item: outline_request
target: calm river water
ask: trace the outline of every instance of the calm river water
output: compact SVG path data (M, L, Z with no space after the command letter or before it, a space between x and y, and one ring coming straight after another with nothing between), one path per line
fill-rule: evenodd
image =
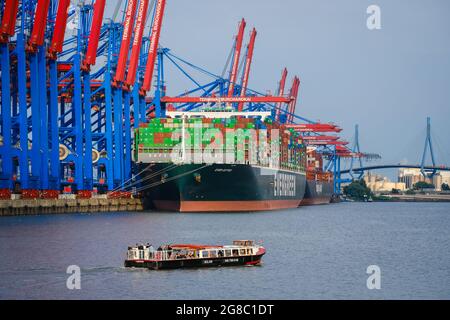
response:
M207 214L141 213L82 214L0 218L0 299L194 299L428 299L450 299L450 203L342 203L333 205L305 207L293 210L244 214ZM262 240L267 250L262 266L162 271L135 270L122 268L127 246L139 242L149 242L156 246L162 243L190 243L227 244L236 239ZM66 286L68 265L78 265L81 269L81 290L69 290ZM369 290L366 285L368 275L366 271L369 265L378 265L381 271L381 290Z

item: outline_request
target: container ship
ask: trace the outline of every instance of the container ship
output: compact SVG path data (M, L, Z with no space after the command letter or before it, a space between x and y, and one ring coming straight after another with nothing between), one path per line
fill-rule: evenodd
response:
M333 194L333 176L331 172L323 172L323 159L321 154L317 153L315 148L311 147L307 147L307 159L306 182L305 195L300 205L307 205L330 204Z
M299 206L304 196L306 183L306 148L300 135L292 129L287 129L271 120L269 112L247 112L239 114L235 112L204 112L179 114L173 112L174 116L153 119L147 124L141 124L135 132L135 160L138 166L139 188L146 208L164 211L191 212L245 212L295 208Z

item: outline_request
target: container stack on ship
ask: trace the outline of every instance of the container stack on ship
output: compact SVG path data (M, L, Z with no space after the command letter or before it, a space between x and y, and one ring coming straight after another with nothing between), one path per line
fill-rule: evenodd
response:
M323 169L323 159L321 154L317 152L315 147L307 147L307 159L306 182L305 195L300 205L309 205L326 204L330 203L333 193L333 176L331 172L325 172Z
M298 207L304 196L306 180L306 149L300 135L293 130L289 130L271 120L269 111L262 117L253 117L250 112L247 118L229 113L227 117L223 117L223 112L203 112L201 117L172 117L151 120L148 124L142 125L136 131L136 148L135 159L138 164L146 207L160 210L186 212L210 212L255 211L294 208Z

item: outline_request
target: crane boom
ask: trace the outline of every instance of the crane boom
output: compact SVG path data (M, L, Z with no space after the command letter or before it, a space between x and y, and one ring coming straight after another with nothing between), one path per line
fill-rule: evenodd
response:
M114 84L116 85L123 82L125 77L125 71L127 64L130 45L136 12L137 2L139 0L128 0L127 8L126 13L123 24L123 32L121 46L119 54L117 67L116 72L114 79Z
M300 86L300 81L298 77L294 77L293 84L290 92L290 96L291 96L294 98L290 103L288 107L288 111L289 113L287 119L288 119L288 123L293 121L298 94L299 84Z
M9 38L15 34L15 27L19 5L19 0L6 0L1 24L0 33L0 43L4 43L8 42Z
M43 45L45 36L45 30L47 21L48 13L50 2L50 0L38 0L37 3L34 19L34 24L27 48L28 52L36 52L36 48Z
M255 28L253 28L248 46L247 53L244 70L243 77L241 92L241 97L245 97L247 88L250 71L253 55L254 48L257 32ZM238 112L242 111L243 105L243 103L239 103L238 106Z
M144 29L145 19L147 15L149 0L141 0L139 4L137 15L136 23L134 31L134 36L131 53L130 60L127 77L125 83L129 87L133 86L136 80L136 75L142 43L143 33Z
M337 136L332 136L318 135L316 136L305 136L304 135L303 140L308 141L336 141L340 138Z
M52 60L56 60L57 54L62 52L68 16L68 11L70 4L70 0L60 0L58 6L53 36L51 42L50 47L48 51L48 55Z
M239 97L227 97L229 96L221 97L175 97L170 97L166 96L161 98L161 102L170 103L288 103L292 100L291 98L272 96L261 96Z
M245 19L242 19L240 23L239 24L239 28L238 33L236 37L236 43L235 48L230 77L229 82L230 80L228 91L228 97L232 97L234 93L234 89L239 65L239 61L242 47L242 43L246 24Z
M81 68L86 72L90 70L90 67L96 63L97 52L102 24L105 7L106 0L96 0L94 7L91 29L89 37L89 41L85 59L84 60Z
M342 130L341 128L333 124L312 123L307 123L309 124L285 124L286 128L291 128L299 132L341 132Z
M347 141L306 141L305 143L309 146L327 146L325 145L345 146L349 144Z
M283 96L284 95L285 85L288 73L287 67L286 69L285 67L282 73L282 77L280 81L279 86L278 94L279 96ZM278 121L281 108L281 104L278 104L277 107L276 114L276 118Z
M150 44L146 68L143 83L141 88L140 93L143 97L150 90L153 78L153 74L156 60L157 56L157 52L163 19L166 0L158 0L155 11L155 16L151 32L150 40Z

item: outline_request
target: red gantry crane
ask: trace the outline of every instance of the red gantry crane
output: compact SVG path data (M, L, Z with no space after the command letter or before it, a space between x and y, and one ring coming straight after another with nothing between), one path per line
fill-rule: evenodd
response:
M7 43L10 37L14 36L15 32L15 27L19 5L19 0L6 0L4 9L3 16L0 28L0 43Z
M312 136L305 136L304 135L303 140L308 141L336 141L340 138L337 136L333 136L319 135L316 135Z
M294 77L293 83L290 92L290 96L294 98L293 99L288 106L287 123L292 123L293 121L294 116L297 102L299 88L300 84L300 80L298 77Z
M325 140L321 141L308 141L307 144L309 146L319 146L334 145L338 146L339 145L348 145L348 142L346 141L330 141Z
M92 24L89 39L88 47L86 52L86 56L82 64L81 69L86 72L88 72L93 64L94 66L96 62L97 52L102 24L105 7L106 0L97 0L94 5L94 9L93 13Z
M135 17L136 13L136 9L138 0L128 0L125 17L123 25L123 32L121 45L118 60L117 67L115 75L113 82L113 86L117 87L120 84L124 82L126 69L128 60L129 51L132 35Z
M157 51L159 43L160 36L163 19L166 0L158 0L156 7L155 12L154 20L151 32L150 40L150 44L147 61L145 73L143 83L140 92L141 96L145 96L148 91L150 91L153 78L153 72L154 72L157 55Z
M234 93L234 89L237 77L238 68L239 66L239 61L241 53L242 45L246 23L244 17L239 24L239 29L236 38L234 53L231 71L230 75L228 93L228 97L232 97Z
M70 0L60 0L58 6L53 36L48 51L48 57L53 60L56 60L57 54L62 52L66 27L67 27L68 11L70 4Z
M161 98L161 102L170 103L289 103L292 99L287 97L267 96L262 96L240 97L188 97L190 96L172 97L165 96Z
M342 130L341 128L336 125L332 124L314 123L308 123L306 124L286 124L286 128L292 128L296 131L301 132L323 132L321 133L328 132L341 132Z
M34 19L34 23L31 35L27 47L27 51L35 53L38 46L42 46L44 42L46 23L47 25L48 9L49 11L50 0L38 0L37 3Z
M287 67L286 69L285 67L282 73L282 77L279 84L278 95L278 96L282 96L284 95L285 85L288 73ZM277 103L276 115L275 119L278 120L279 120L279 116L281 109L282 104L280 102L278 105Z
M254 27L251 33L250 40L247 49L247 54L243 76L243 77L242 85L240 97L245 97L247 88L250 71L252 61L253 57L254 48L257 32L255 28ZM241 112L243 108L243 104L242 102L238 104L238 111Z
M128 72L125 83L125 87L129 88L135 84L136 79L136 75L142 43L145 21L147 15L149 0L141 0L139 4L135 28L134 29L134 37L132 47Z

